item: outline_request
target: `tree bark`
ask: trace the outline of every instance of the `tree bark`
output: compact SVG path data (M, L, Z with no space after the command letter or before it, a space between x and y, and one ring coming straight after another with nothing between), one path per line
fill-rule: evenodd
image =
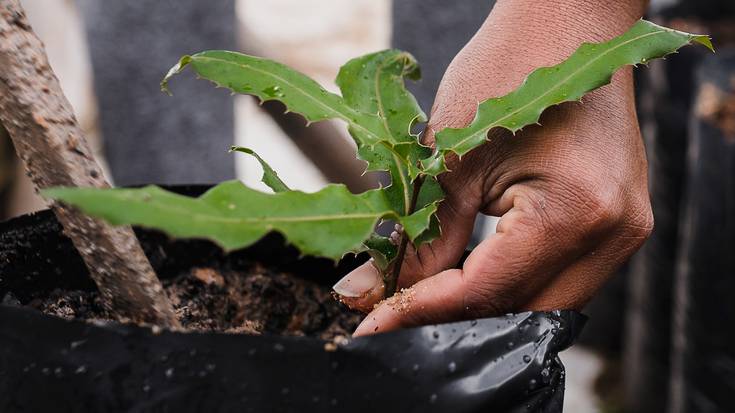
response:
M69 103L65 97L49 64L42 43L32 30L18 0L0 0L0 120L10 134L19 157L23 161L27 173L38 189L59 186L95 187L102 188L109 186L83 135ZM78 211L59 204L55 204L51 207L84 260L108 308L121 319L150 323L169 328L179 327L173 309L135 236L130 227L114 227L104 222L84 215Z

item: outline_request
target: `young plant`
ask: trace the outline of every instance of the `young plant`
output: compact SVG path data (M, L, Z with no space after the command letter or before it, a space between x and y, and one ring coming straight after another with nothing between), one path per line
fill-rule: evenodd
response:
M436 238L440 233L440 224L436 216L437 204L444 198L436 176L446 172L445 159L450 152L460 157L485 142L489 130L498 127L515 132L529 125L536 124L545 108L565 102L580 100L584 94L609 83L614 72L623 66L640 64L665 56L694 41L712 49L709 37L671 30L640 19L626 34L601 44L585 43L565 61L555 66L538 68L514 92L479 103L474 121L464 128L448 128L435 133L436 148L425 147L413 132L415 124L426 122L427 117L404 85L404 79L417 80L420 76L419 66L410 54L397 50L386 50L353 59L342 67L336 80L342 96L330 92L308 77L274 61L227 51L207 51L184 57L171 69L162 82L162 90L167 91L169 79L189 66L198 76L237 93L255 95L262 101L279 100L291 111L302 115L308 124L327 119L339 119L345 122L357 145L359 158L367 162L367 170L389 171L391 186L356 194L350 193L345 186L332 184L313 194L289 189L265 161L250 149L233 147L237 151L254 156L263 166L263 181L274 193L265 193L249 188L237 180L220 183L198 198L178 195L155 186L133 189L56 188L43 192L47 196L77 207L87 213L118 225L133 224L160 229L175 237L199 237L211 239L227 250L242 248L254 243L268 232L277 231L305 254L338 259L347 253L368 252L383 275L388 296L394 293L404 254L409 242L417 247ZM392 220L404 227L398 245L375 233L376 225L383 220Z

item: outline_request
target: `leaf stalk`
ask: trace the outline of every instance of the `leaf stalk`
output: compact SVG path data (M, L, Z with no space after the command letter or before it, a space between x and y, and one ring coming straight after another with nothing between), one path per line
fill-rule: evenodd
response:
M395 262L391 271L386 272L384 276L385 290L385 299L395 294L397 287L397 282L399 278L409 240L408 234L404 231L401 234L400 243ZM422 175L417 178L414 182L410 205L406 215L411 215L415 210L420 190L424 180L424 176Z

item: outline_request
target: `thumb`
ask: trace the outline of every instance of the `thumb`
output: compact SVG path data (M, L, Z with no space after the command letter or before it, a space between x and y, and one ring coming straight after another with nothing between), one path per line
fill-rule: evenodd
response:
M447 190L447 197L439 206L437 213L442 229L441 236L430 243L422 245L417 250L409 244L403 262L395 265L402 265L398 282L398 288L406 288L423 279L438 272L454 266L459 260L464 252L472 232L478 207L467 202L471 199L480 199L476 197L454 195ZM384 283L381 275L371 260L357 268L345 276L332 287L339 296L340 300L351 308L365 312L369 312L384 296Z

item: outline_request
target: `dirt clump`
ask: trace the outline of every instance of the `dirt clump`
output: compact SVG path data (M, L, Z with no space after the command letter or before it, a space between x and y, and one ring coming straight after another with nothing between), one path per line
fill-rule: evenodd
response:
M228 265L192 268L162 281L165 291L172 303L177 317L184 329L191 331L209 332L213 331L237 334L272 334L302 336L312 336L330 340L338 336L350 336L361 320L361 315L350 311L332 298L329 287L289 274L271 270L256 263L245 269L232 269ZM67 319L100 320L109 320L113 318L105 309L96 291L69 291L56 290L33 298L27 305L49 314Z

